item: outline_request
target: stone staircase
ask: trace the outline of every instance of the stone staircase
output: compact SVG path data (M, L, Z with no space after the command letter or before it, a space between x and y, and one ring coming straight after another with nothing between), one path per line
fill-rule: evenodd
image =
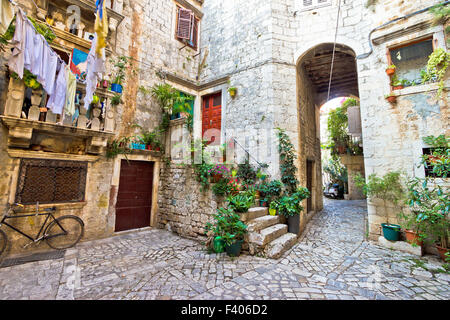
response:
M245 240L248 245L248 250L251 255L261 255L273 259L278 259L297 242L298 236L288 232L288 226L285 224L286 220L284 217L276 216L270 216L267 208L259 207L251 208L247 213L243 214L241 220L247 224L248 228L248 233Z

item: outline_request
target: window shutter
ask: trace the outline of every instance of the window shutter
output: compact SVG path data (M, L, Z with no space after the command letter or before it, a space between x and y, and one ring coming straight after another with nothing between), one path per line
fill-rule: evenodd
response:
M347 112L348 114L348 130L351 135L360 135L362 132L361 117L360 108L359 106L355 106L353 107L349 107Z
M178 38L187 40L191 40L193 32L194 24L194 13L190 10L182 8L179 8L178 15L178 19L177 36Z

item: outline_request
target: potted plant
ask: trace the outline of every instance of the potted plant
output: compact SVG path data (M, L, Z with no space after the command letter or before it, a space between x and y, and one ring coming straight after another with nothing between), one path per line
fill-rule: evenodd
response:
M396 66L392 64L393 65L388 66L388 68L386 70L387 75L390 76L394 75L396 71Z
M226 166L222 165L218 164L220 165L217 165L210 170L211 182L213 183L217 183L221 180L222 180L224 176L229 176L230 172L228 168Z
M385 95L385 99L390 103L392 103L390 104L396 103L397 99L397 96L393 93L389 93L391 94Z
M230 185L228 180L224 179L222 179L212 186L212 190L214 194L218 197L222 197L227 195L230 194L231 190L231 185Z
M405 83L400 80L399 80L397 75L393 75L391 83L391 85L393 88L393 90L400 90L404 88L404 84L402 83Z
M390 172L383 177L379 177L375 174L370 175L367 182L364 177L359 174L355 175L354 179L356 186L362 189L365 195L372 199L378 199L382 201L387 222L381 224L384 237L390 241L399 241L401 226L396 224L389 223L388 205L387 207L388 202L394 205L394 207L399 206L399 202L404 198L404 189L400 179L401 174L398 172Z
M121 94L123 91L123 83L125 79L125 72L129 64L128 58L125 56L119 56L116 61L112 60L110 61L112 62L115 69L115 74L113 75L111 87L111 91Z
M208 230L212 230L216 236L215 241L219 251L221 247L221 242L224 246L225 250L229 256L236 257L240 255L241 250L244 239L245 234L248 232L247 227L240 219L240 216L234 212L233 208L219 208L217 213L214 217L215 221L214 225L208 223L206 229Z
M235 97L237 92L237 88L235 87L231 87L227 89L229 90L228 91L231 97L233 98Z
M246 213L253 205L256 199L252 196L247 194L238 194L238 195L227 197L228 207L232 208L235 212L240 213Z
M276 216L277 212L277 202L273 201L275 202L270 203L269 210L269 214L272 216Z

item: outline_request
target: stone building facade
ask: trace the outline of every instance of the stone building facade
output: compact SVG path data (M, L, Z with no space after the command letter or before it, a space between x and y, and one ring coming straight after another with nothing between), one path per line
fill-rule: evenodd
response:
M448 134L448 112L446 96L437 103L432 101L430 90L436 90L436 85L421 85L395 91L399 101L395 107L386 102L383 96L391 91L390 82L384 71L389 63L386 50L420 40L431 39L435 48L445 47L443 25L431 26L431 13L421 12L377 30L373 29L389 21L439 3L435 0L425 0L417 2L379 0L371 7L365 7L366 1L328 0L321 1L279 0L266 1L246 0L219 1L183 0L113 1L110 17L115 17L117 28L110 30L107 57L129 56L137 73L128 70L122 104L110 110L114 125L112 131L77 129L63 133L53 124L46 126L26 121L2 118L2 128L0 132L0 211L4 211L8 203L14 203L22 158L68 160L87 164L85 200L75 203L51 203L44 206L57 206L59 214L76 214L86 222L86 240L110 236L116 233L117 198L120 192L122 167L128 163L145 162L153 164L153 174L149 226L171 229L181 235L196 238L204 235L203 227L223 202L208 191L203 193L190 166L182 165L185 152L178 145L188 143L185 119L171 120L171 129L165 140L166 152L135 151L130 155L107 159L104 153L107 141L120 136L128 136L138 132L133 125L137 124L151 131L160 123L161 107L143 90L164 81L179 90L195 97L193 139L201 139L204 101L215 93L221 106L221 131L218 137L221 144L235 138L241 147L236 148L236 158L241 161L246 149L252 156L250 161L270 164L267 172L274 178L279 178L278 149L275 128L286 129L297 151L300 183L311 188L312 197L301 217L301 228L304 229L309 219L323 208L320 139L320 106L330 98L344 96L360 97L364 147L365 174L383 174L392 170L403 170L421 176L424 171L415 167L423 148L422 136ZM198 20L198 43L196 49L186 45L175 38L178 7L190 9ZM31 0L19 4L33 17L47 14L49 3L65 11L68 5L79 5L86 13L86 21L92 20L92 1L63 0L59 1L40 0L36 9ZM89 43L57 30L56 48L70 53L71 48L88 49ZM6 65L8 57L6 53L1 55L1 90L0 111L4 115L11 87ZM372 238L380 234L379 225L386 213L376 203L369 203L369 225ZM45 141L47 146L60 145L46 153L29 150L31 144ZM76 141L87 148L80 155L67 152ZM332 54L335 47L334 77L330 92L328 88ZM15 239L13 251L21 252L25 241L11 234ZM22 133L32 126L33 137L24 142ZM237 88L237 97L231 97L227 91L232 86ZM111 98L108 92L99 90L107 98ZM21 227L32 229L25 221ZM171 163L165 161L166 156L173 158Z

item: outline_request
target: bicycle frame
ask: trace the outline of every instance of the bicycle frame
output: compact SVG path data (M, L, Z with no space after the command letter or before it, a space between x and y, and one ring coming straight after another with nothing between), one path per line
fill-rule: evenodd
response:
M0 223L0 228L3 224L4 225L8 227L27 238L31 241L33 242L37 242L41 241L47 237L42 233L44 232L50 218L52 218L54 222L58 220L53 216L52 212L56 212L53 208L52 211L49 211L45 213L29 214L25 215L21 215L15 216L5 215ZM35 217L37 216L47 216L39 231L39 232L35 238L25 233L13 226L7 223L6 220L11 220L29 217ZM62 226L57 222L58 226L62 229L65 234L66 232ZM60 235L52 235L52 237L55 237Z

